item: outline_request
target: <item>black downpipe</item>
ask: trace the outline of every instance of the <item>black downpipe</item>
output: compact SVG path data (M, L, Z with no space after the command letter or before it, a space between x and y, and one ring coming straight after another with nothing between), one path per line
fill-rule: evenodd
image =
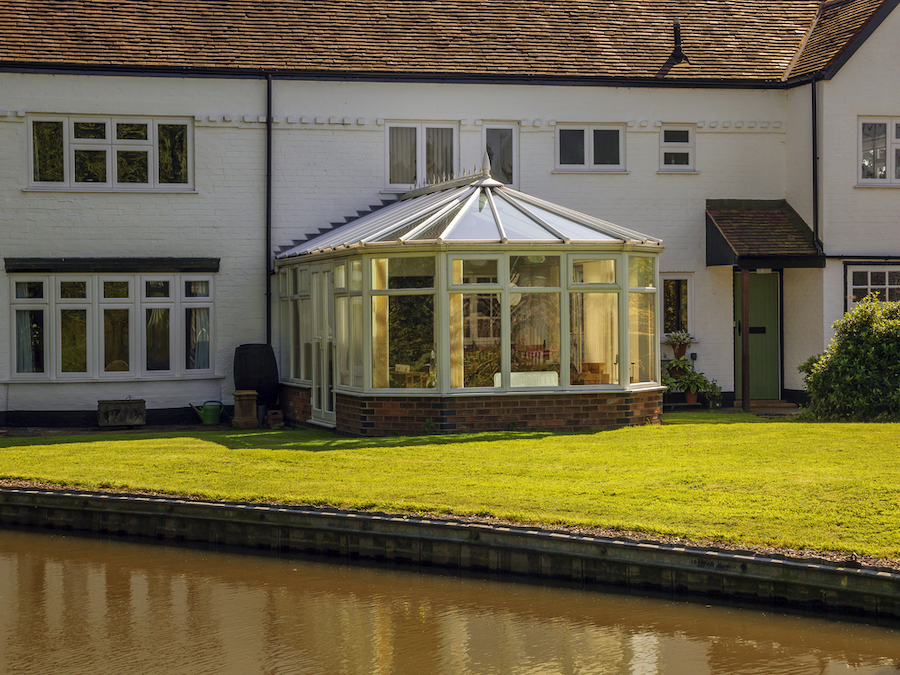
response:
M271 74L267 74L267 104L266 127L266 160L267 164L266 177L266 234L265 257L266 297L266 344L272 345L272 276L271 261L272 239L272 191L273 187L272 166L273 83Z
M820 239L819 232L819 187L818 164L818 117L817 94L816 80L814 78L811 82L811 92L812 100L811 104L812 120L812 179L813 201L813 226L814 242L816 249L819 254L823 254L823 245Z

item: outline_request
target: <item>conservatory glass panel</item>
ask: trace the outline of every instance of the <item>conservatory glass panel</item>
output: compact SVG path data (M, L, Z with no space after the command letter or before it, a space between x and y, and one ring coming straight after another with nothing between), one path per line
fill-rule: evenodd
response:
M311 300L307 298L300 299L300 318L299 329L302 353L301 355L302 371L301 378L309 381L312 377L313 365L312 367L313 353L312 328L312 315Z
M573 261L573 282L577 284L589 284L597 283L610 284L615 283L615 261L611 259L604 259L598 260L577 260Z
M335 343L337 355L337 383L349 387L351 380L351 370L349 324L349 297L342 296L335 299Z
M654 263L655 259L649 257L629 256L629 287L652 288L656 286Z
M435 386L434 369L434 295L401 295L397 296L376 296L372 298L373 322L372 350L373 354L373 388L430 388Z
M302 349L301 334L300 309L300 301L291 301L291 324L292 328L291 341L291 377L294 379L303 379L301 356Z
M438 218L423 230L415 235L409 240L414 241L435 240L440 236L463 207L466 202L462 202L452 207L447 213Z
M563 235L573 240L580 241L622 241L614 237L610 236L569 219L558 215L541 207L528 203L523 203L524 207Z
M629 300L630 364L629 373L629 382L654 382L656 377L657 348L658 342L655 331L656 323L656 295L652 293L629 293Z
M350 297L350 304L351 360L351 385L355 387L362 387L364 379L363 352L364 339L363 336L363 306L361 297Z
M508 201L494 193L494 202L503 228L509 240L542 241L551 241L556 242L560 241L559 237L543 227L538 223L524 214Z
M618 345L618 320L619 316L618 301L619 293L570 293L570 385L581 385L617 384L619 380L618 373L619 350Z
M498 263L497 259L457 259L453 261L453 284L473 284L498 283Z
M514 287L559 287L559 256L531 255L533 256L510 256L510 284Z
M500 385L495 375L500 373L501 363L501 307L499 294L451 294L450 299L450 352L451 388L470 387L499 387Z
M510 298L511 366L511 386L558 386L560 367L560 298L558 293L512 293Z
M435 262L434 257L417 257L377 258L372 260L372 290L434 288L434 278Z
M500 236L493 213L490 207L487 196L482 192L464 214L455 227L445 239L449 241L500 241Z

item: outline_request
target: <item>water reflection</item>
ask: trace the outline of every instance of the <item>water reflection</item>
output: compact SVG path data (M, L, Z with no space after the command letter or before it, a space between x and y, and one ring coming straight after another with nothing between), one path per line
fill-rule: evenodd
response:
M900 630L685 603L498 582L46 534L0 531L0 673L396 673L611 674L858 673L877 674L900 673Z

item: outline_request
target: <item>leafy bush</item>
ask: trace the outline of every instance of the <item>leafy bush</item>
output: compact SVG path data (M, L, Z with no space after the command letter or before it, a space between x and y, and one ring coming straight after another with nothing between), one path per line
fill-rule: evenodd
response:
M870 295L834 324L835 336L823 355L811 357L797 368L805 374L804 379L809 399L808 411L804 413L804 417L825 421L900 421L900 303L879 301Z

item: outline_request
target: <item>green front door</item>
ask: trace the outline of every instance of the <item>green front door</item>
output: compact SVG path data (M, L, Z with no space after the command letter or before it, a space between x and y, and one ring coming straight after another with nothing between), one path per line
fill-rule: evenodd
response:
M750 284L749 294L750 396L751 400L777 400L781 397L780 384L779 302L779 276L777 272L762 274L751 272L749 276ZM735 392L737 399L741 398L742 386L741 355L743 326L741 320L741 273L736 273L734 277L734 318Z

